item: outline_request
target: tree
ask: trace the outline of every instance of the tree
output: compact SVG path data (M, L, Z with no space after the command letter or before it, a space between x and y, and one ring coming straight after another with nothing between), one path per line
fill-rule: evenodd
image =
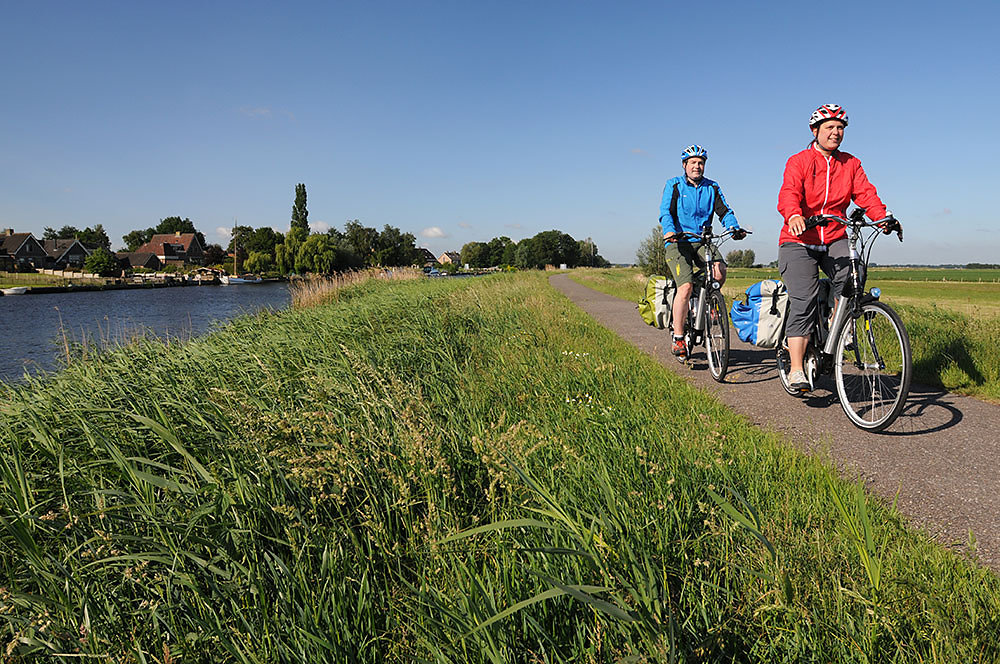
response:
M375 263L382 266L408 266L413 265L417 258L417 253L414 234L402 233L400 229L389 225L385 225L382 232L377 237L374 255Z
M306 186L302 183L295 185L295 199L292 210L292 214L290 226L291 229L298 229L304 231L308 236L309 232L307 202Z
M329 274L336 271L336 261L337 257L336 250L327 234L315 234L308 237L299 248L295 258L295 269L299 274L309 272L323 274Z
M150 241L154 232L154 228L150 228L143 230L134 230L123 236L122 238L126 251L133 252L142 245Z
M284 238L284 242L275 246L275 261L278 272L284 275L290 274L296 271L296 266L295 262L298 251L309 235L300 228L291 228Z
M84 267L88 272L102 276L112 276L118 274L120 270L119 264L117 259L111 252L104 248L100 247L91 253L85 260Z
M577 241L567 234L557 230L549 230L537 234L531 239L532 247L531 254L533 258L533 267L542 268L546 265L556 265L565 264L569 267L574 267L579 264L580 250Z
M275 246L283 240L282 234L277 232L271 227L266 226L255 229L243 239L245 248L249 252L260 252L268 255L273 256Z
M269 271L273 268L273 262L271 256L262 252L251 251L243 263L243 267L246 271L254 273L263 273Z
M485 263L484 267L490 267L511 264L513 259L513 243L509 237L502 236L498 238L494 238L487 244L488 258ZM510 259L505 261L505 256L510 253Z
M460 252L460 259L462 264L466 264L473 268L488 267L490 258L489 246L485 243L479 242L470 242L463 245Z
M592 267L609 267L610 263L599 254L595 243L589 236L586 240L582 240L578 242L580 249L580 265Z
M535 248L535 243L533 238L527 238L518 243L515 250L513 264L520 269L525 269L532 268L536 269L540 267Z
M379 234L377 230L373 228L363 226L358 220L346 222L344 236L345 241L352 251L362 260L364 265L373 265L374 255Z
M670 273L669 268L666 263L665 249L662 230L660 226L655 226L647 237L641 241L636 256L636 263L645 275L666 275Z
M744 250L734 250L727 253L725 259L728 266L737 268L752 267L755 260L755 255L754 251L750 249Z
M212 243L205 247L204 256L206 265L221 265L226 260L227 254L221 245Z
M512 241L504 247L501 258L497 265L511 266L515 265L515 254L518 245Z
M69 239L76 238L80 231L75 227L69 225L65 225L58 231L57 231L50 227L45 227L43 231L43 240Z
M103 224L96 224L95 226L86 228L81 231L77 237L84 245L101 247L110 251L111 245L110 239L106 232L103 228Z
M230 241L227 247L227 252L233 254L234 260L237 264L241 264L248 256L247 239L252 235L253 231L252 227L236 225L232 228Z

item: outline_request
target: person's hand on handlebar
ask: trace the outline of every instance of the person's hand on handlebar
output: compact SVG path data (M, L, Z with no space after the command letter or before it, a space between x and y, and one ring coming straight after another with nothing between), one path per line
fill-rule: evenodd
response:
M668 232L663 234L663 238L666 243L676 242L678 238L678 234L673 232Z
M737 241L742 240L747 236L747 231L741 228L735 228L732 233L732 238Z
M788 229L791 234L797 236L801 235L806 229L806 218L799 214L791 216L787 221Z
M886 214L888 218L880 225L882 232L887 235L895 231L902 242L903 230L900 222L890 212Z

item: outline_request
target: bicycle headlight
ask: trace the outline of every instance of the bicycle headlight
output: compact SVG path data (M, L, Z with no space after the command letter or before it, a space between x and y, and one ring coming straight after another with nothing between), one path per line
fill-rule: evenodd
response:
M721 288L721 284L717 281L713 281L712 284L712 288L716 290L720 290Z
M874 287L870 289L870 294L873 298L878 299L880 298L881 292L880 288Z

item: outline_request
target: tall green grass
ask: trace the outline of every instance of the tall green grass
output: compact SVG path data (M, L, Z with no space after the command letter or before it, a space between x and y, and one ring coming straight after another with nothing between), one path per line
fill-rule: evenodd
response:
M209 336L167 346L147 340L0 393L0 650L13 659L89 656L114 661L354 662L809 661L991 661L998 657L999 579L904 527L899 515L842 483L829 467L751 426L592 322L535 273L474 279L367 283L341 291L335 304L244 318ZM870 533L879 565L879 587L872 587L871 562L857 545L857 532Z

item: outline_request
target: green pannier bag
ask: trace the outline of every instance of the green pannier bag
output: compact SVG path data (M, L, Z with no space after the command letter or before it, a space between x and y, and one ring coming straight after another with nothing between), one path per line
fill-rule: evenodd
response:
M671 324L673 300L676 292L676 286L673 279L659 275L653 275L648 278L644 296L638 303L639 314L647 324L655 326L660 329L670 328Z

